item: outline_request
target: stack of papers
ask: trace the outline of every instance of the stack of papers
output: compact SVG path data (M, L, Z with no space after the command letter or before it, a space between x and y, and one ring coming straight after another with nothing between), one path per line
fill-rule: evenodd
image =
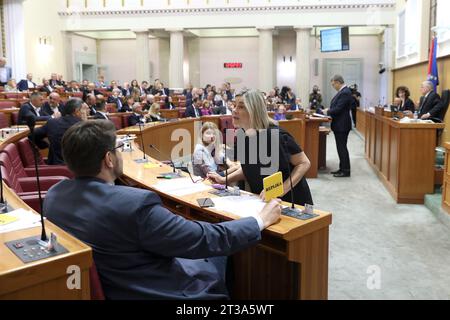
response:
M0 220L5 222L9 221L8 223L0 224L0 234L3 233L9 232L31 228L35 227L39 227L41 225L40 220L40 216L29 211L22 209L16 210L3 215L0 215Z
M238 196L215 198L211 198L215 205L216 206L209 209L215 209L221 211L227 212L240 217L244 217L255 216L260 213L266 204L266 203L259 198L253 195L241 195L243 196Z
M201 182L193 183L190 178L175 178L177 179L163 180L152 186L162 192L164 192L174 196L182 196L205 191L212 189L210 188L212 187ZM198 181L198 177L194 177L194 181Z

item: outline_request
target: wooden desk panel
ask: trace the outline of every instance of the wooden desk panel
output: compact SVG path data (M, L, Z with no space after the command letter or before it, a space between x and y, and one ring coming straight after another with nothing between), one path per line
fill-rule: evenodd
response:
M93 261L91 248L48 221L45 221L46 229L48 236L52 232L57 234L59 242L68 249L69 253L55 257L27 264L23 263L5 246L4 242L35 236L40 236L41 232L40 227L0 234L0 299L29 299L48 300L63 299L67 300L76 299L90 299L89 269ZM67 268L73 265L80 267L81 285L81 290L68 290L67 285ZM9 205L15 208L22 208L32 211L13 191L4 184L4 197ZM29 131L23 131L12 136L0 143L0 150L10 143L14 143L28 135Z
M437 134L436 130L445 128L444 124L411 123L405 124L384 116L379 112L375 114L366 112L366 157L375 170L382 181L391 194L398 203L404 203L423 204L425 194L434 194L434 173L436 138Z
M442 206L445 211L449 214L450 214L450 143L446 142L443 146L446 150L445 157L445 163L444 178L442 196Z
M234 290L232 295L233 299L327 299L328 291L328 242L329 226L331 222L331 214L323 211L316 211L320 216L308 221L302 221L283 216L280 221L263 232L262 241L256 246L241 252L233 256L233 263L235 270ZM216 223L240 218L231 214L198 207L197 198L215 197L207 192L207 191L180 197L163 193L152 187L157 183L157 175L171 169L167 166L150 169L144 169L142 165L136 163L132 160L139 156L140 151L136 150L130 153L123 153L124 177L136 185L153 191L159 194L165 206L173 212L188 218Z
M365 111L359 108L357 110L357 115L356 120L357 118L356 127L356 128L360 134L361 134L364 138L366 134L366 118Z

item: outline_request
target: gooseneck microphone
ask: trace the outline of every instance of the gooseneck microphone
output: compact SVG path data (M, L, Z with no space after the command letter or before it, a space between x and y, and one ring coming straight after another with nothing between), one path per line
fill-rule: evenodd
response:
M8 211L8 209L7 204L4 199L3 188L3 180L1 168L0 169L0 214L7 213Z
M138 123L138 124L140 132L141 143L142 147L143 157L144 158L140 159L133 160L137 163L147 163L149 161L146 156L145 150L145 146L143 136L142 125L140 120Z
M173 168L173 172L160 174L163 176L169 176L172 178L178 178L183 177L175 170L178 169L186 169L183 167L177 168L171 158L172 157L169 157L158 149L157 147L152 144L151 144L148 146L152 149L153 149L164 158L168 160Z
M30 131L30 137L29 142L32 149L34 158L35 170L37 185L39 201L41 222L41 228L42 226L41 235L41 241L47 241L47 237L45 227L44 221L43 204L40 181L39 170L38 165L39 157L38 153L39 151L36 144L35 132L34 130L36 122L36 118L32 115L26 116L26 124Z

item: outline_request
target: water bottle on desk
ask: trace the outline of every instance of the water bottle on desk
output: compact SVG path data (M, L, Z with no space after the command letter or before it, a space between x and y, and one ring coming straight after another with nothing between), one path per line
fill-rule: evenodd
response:
M414 113L413 119L414 117L414 122L418 122L418 113L416 110Z

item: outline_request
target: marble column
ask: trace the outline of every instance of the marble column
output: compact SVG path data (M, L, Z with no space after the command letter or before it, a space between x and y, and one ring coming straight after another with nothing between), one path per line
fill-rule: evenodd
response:
M150 82L150 65L149 42L149 30L144 29L142 30L132 30L136 35L136 53L137 51L136 60L136 79L140 82L145 80Z
M4 0L4 20L6 43L6 51L7 65L12 68L12 77L19 81L26 78L27 69L25 51L26 53L25 42L24 15L23 10L23 0Z
M175 89L182 89L185 87L184 82L184 72L183 68L184 64L184 42L183 29L167 29L170 33L170 47L169 70L169 84L170 88Z
M309 106L309 93L311 89L310 86L311 60L310 62L310 36L312 27L308 27L295 27L296 35L296 87L292 90L297 94L297 98L301 98L303 106L305 107Z
M66 70L65 77L66 81L70 81L75 79L74 76L75 65L74 61L73 46L73 32L68 31L64 31L63 34L63 44L65 56L65 60ZM79 79L81 75L78 75L78 81L80 81L83 79Z
M273 70L274 66L273 53L273 27L266 27L262 28L257 28L259 32L259 89L262 91L267 92L274 88L274 74Z

